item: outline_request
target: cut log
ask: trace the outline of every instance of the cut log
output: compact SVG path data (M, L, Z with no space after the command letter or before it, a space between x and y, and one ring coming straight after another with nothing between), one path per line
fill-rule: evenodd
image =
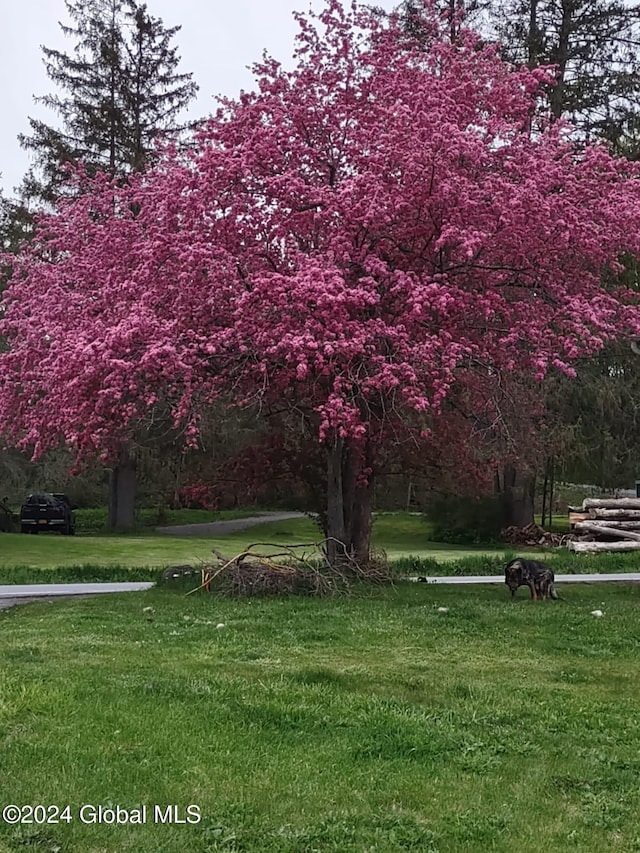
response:
M587 512L583 512L569 512L569 524L573 525L579 522L586 521L590 519L590 514Z
M583 509L601 508L614 509L635 509L640 510L640 498L621 498L617 499L597 498L586 498L583 502Z
M591 519L589 515L576 521L574 526L580 525L583 521L598 527L604 526L616 529L627 530L633 530L640 529L640 520L620 520L608 518L606 519Z
M616 518L620 519L629 520L640 519L640 510L630 509L597 508L596 508L592 508L588 511L591 518L602 519Z
M600 535L607 535L632 540L640 542L640 533L635 533L631 531L618 528L609 527L592 522L580 522L575 525L576 530L594 533Z
M569 541L567 544L568 549L577 553L621 552L628 551L640 550L640 542L632 541L602 542L591 542Z

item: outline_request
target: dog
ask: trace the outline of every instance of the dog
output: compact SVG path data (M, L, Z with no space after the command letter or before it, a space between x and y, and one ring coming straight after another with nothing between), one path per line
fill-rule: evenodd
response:
M555 600L559 598L555 590L554 581L554 573L545 563L521 558L516 558L509 563L505 570L505 582L511 591L511 595L514 597L519 586L529 586L532 601L543 600L550 598Z

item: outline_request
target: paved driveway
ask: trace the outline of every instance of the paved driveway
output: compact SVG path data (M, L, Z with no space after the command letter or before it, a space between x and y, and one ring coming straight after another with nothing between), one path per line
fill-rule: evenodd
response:
M640 581L640 573L634 572L623 573L603 574L594 573L576 574L559 574L555 576L555 584L567 583L636 582ZM441 577L437 576L429 577L408 577L403 579L410 581L421 581L432 584L493 584L504 583L504 576L461 576Z
M9 585L0 586L0 609L5 609L16 604L27 603L34 601L53 601L59 598L82 597L99 594L143 591L155 586L150 582L123 582L121 583L85 583L51 584Z
M229 520L224 520L198 524L178 525L156 528L157 532L168 535L204 537L215 537L228 535L260 524L304 517L304 513L296 512L266 512L252 517Z

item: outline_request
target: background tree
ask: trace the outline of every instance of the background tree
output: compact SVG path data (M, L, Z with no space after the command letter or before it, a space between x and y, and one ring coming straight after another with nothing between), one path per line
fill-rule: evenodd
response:
M584 140L606 139L618 153L636 155L640 139L640 7L637 3L620 0L497 0L486 5L484 10L485 32L501 41L506 59L519 64L525 64L530 68L546 65L555 66L555 78L548 90L552 118L566 117L578 130Z
M554 426L554 430L562 439L562 452L555 454L557 473L570 482L591 483L604 489L633 488L635 480L640 479L639 455L640 425L638 410L640 399L640 373L637 356L628 345L610 344L600 353L577 365L579 379L568 384L558 377L549 383L548 402L549 420Z
M336 0L316 19L302 16L296 68L289 72L268 58L258 66L259 90L225 103L202 131L189 157L168 155L161 168L120 183L99 174L90 191L42 220L36 240L17 262L0 327L11 348L0 356L0 418L11 427L13 439L39 452L63 441L85 456L115 456L154 410L169 410L186 443L196 441L201 414L216 399L242 407L278 405L309 430L322 452L327 496L326 526L331 560L346 552L367 559L373 487L380 449L410 434L420 442L436 427L447 430L447 400L466 399L472 411L495 376L520 377L536 387L552 369L572 374L571 362L601 349L605 342L640 332L636 290L603 287L604 272L618 269L622 251L640 252L640 185L637 168L594 147L577 150L551 126L529 133L536 95L544 74L514 69L467 32L452 45L448 31L427 50L365 11L346 12Z
M35 99L57 113L60 121L58 127L30 118L32 134L20 136L22 145L35 154L36 170L25 182L25 194L54 201L65 183L65 165L81 163L90 176L98 170L121 176L143 168L153 153L155 141L180 130L178 116L198 90L190 74L179 73L177 47L171 44L180 27L165 28L161 20L148 14L146 5L126 0L65 0L71 26L60 25L64 34L74 41L73 53L42 47L46 72L59 91Z
M552 117L568 119L577 129L577 140L606 140L614 153L636 158L640 153L640 9L637 4L607 0L517 0L504 3L489 3L485 9L485 30L501 38L505 56L512 61L534 67L547 64L555 66L555 78L549 89L549 100ZM633 483L632 467L638 470L637 439L633 438L635 418L629 418L629 405L635 397L638 366L630 354L615 346L607 348L595 359L581 361L576 383L568 383L560 379L553 381L547 406L550 420L553 424L549 464L561 474L606 487ZM637 276L631 263L625 274L628 284L634 287ZM558 447L563 447L564 459L555 461Z

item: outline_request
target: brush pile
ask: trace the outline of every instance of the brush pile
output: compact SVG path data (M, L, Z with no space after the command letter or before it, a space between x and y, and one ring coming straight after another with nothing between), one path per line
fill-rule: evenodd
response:
M326 558L326 540L321 543L287 546L276 546L265 543L255 543L233 557L226 556L214 549L214 559L198 568L201 584L190 592L202 590L233 596L257 596L283 594L294 594L326 596L347 593L355 582L385 584L391 581L391 573L384 551L372 552L365 567L347 556L336 565L330 564ZM174 567L165 572L166 578L170 580L179 576L179 569L183 569L182 575L195 574L186 570L191 567ZM278 550L265 552L270 547Z

